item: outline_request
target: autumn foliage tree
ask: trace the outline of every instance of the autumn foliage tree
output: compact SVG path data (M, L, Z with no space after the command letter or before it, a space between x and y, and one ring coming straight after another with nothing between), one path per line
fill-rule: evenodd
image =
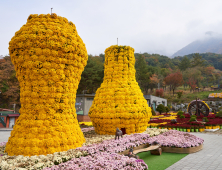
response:
M161 87L161 89L156 89L156 91L155 95L158 96L163 97L164 95L164 91Z
M170 85L173 91L173 95L175 90L178 86L184 85L183 84L183 77L181 73L182 72L177 71L179 72L169 74L164 80L166 84L166 85Z
M151 92L155 86L156 87L160 80L159 80L157 75L155 74L153 74L150 78L150 84Z
M6 56L2 59L0 59L0 97L0 107L7 107L11 104L20 104L19 99L19 83L16 77L16 73L14 69L14 67L11 61L10 56Z
M192 88L190 89L194 91L197 85L196 84L197 81L195 79L191 78L190 77L188 81L187 82L187 84Z

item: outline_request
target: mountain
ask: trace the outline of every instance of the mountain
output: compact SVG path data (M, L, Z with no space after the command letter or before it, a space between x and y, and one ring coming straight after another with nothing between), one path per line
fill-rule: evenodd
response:
M172 57L188 55L188 54L197 53L205 53L209 52L218 54L222 54L222 36L212 36L205 38L201 40L197 40L189 44L183 48L172 55Z

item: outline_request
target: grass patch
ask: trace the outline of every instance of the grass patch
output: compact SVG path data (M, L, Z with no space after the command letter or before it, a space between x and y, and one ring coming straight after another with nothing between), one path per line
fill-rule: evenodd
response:
M151 170L164 170L181 159L189 154L168 153L162 152L163 153L159 156L160 155L151 155L150 152L143 152L138 154L136 155L138 155L140 159L144 160L144 162L148 165L148 169Z
M183 96L179 99L178 100L177 95L176 93L173 97L173 95L169 95L169 94L164 97L168 100L168 102L178 103L182 103L186 102L188 103L192 101L192 100L196 100L196 98L198 98L202 100L205 99L207 99L210 93L221 93L222 91L222 90L218 90L214 91L210 91L196 92L192 93L194 92L190 92L182 95Z

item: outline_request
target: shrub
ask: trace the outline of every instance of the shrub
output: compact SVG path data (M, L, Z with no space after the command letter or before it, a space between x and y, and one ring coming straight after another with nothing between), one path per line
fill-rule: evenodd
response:
M180 115L180 119L186 118L185 117L185 115Z
M216 115L216 117L222 117L222 111L219 111Z
M160 104L158 105L156 110L161 114L162 112L166 112L165 106L162 104Z
M183 91L180 91L178 92L177 93L179 99L182 97Z
M191 118L194 117L196 120L197 116L196 115L192 115Z
M191 117L189 121L189 122L196 121L196 118L195 117Z
M209 122L208 118L207 117L203 117L203 121L205 122Z
M153 116L157 115L156 114L156 113L153 108L154 107L151 107L151 111Z
M166 112L167 114L170 110L170 108L166 106L165 105Z
M180 116L184 114L184 112L182 111L178 111L177 115Z

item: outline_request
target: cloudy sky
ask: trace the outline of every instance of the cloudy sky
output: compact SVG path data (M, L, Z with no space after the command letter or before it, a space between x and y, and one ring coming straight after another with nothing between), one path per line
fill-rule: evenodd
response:
M0 0L0 19L1 23L0 30L0 55L8 55L8 43L21 26L25 24L30 14L44 14L51 13L51 8L53 8L53 12L60 16L65 17L76 25L78 33L86 45L88 54L97 55L104 52L106 48L117 43L117 37L119 40L119 45L127 45L133 47L137 53L156 53L169 56L195 40L209 36L213 33L218 34L222 34L222 0L133 0L83 0L79 1L75 0Z

